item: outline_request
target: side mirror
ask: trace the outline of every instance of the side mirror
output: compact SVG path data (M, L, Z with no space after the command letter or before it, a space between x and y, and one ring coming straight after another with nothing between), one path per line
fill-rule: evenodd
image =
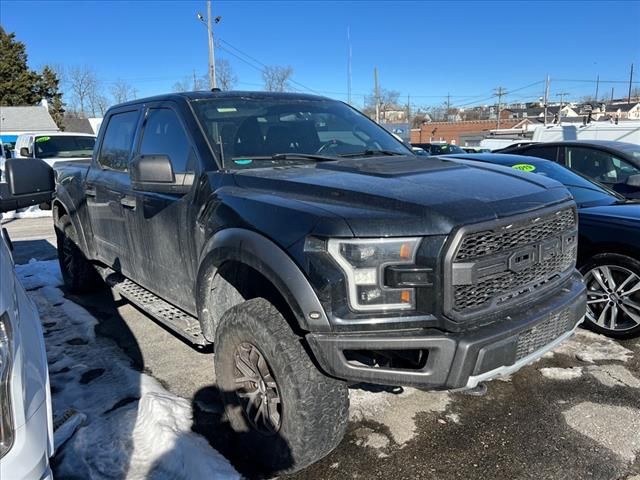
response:
M173 170L172 164L169 156L162 154L151 154L149 155L140 155L134 158L130 167L130 176L133 190L149 192L183 194L190 190L192 182L185 184L186 174L175 174Z
M54 171L51 166L41 159L25 158L23 159L8 159L5 163L5 173L6 183L0 183L0 212L5 212L43 203L49 203L55 190L55 180Z
M630 175L627 179L626 184L633 187L640 187L640 174L636 174L634 175Z
M20 150L20 156L23 157L30 157L30 153L28 147L21 147Z

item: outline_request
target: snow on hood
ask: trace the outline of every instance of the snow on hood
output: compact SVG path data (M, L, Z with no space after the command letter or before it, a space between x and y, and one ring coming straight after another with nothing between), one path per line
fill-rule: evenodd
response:
M167 391L153 378L131 368L129 359L112 340L95 336L94 328L98 321L82 307L66 299L59 287L62 283L57 261L34 262L16 267L17 276L24 284L38 309L44 328L53 400L54 419L72 409L80 413L73 418L83 418L82 424L66 443L57 446L53 463L56 478L112 479L236 479L240 476L224 457L211 447L203 437L191 431L192 413L190 402Z

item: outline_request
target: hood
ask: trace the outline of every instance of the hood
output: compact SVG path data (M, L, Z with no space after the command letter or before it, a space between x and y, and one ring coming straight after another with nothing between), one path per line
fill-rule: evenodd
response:
M356 237L448 234L455 226L485 221L538 209L552 204L570 200L571 196L561 184L542 176L534 175L495 165L436 157L392 156L342 160L331 162L238 171L233 178L238 186L269 195L290 198L341 217L347 222Z
M614 223L628 223L636 226L640 225L640 203L628 203L624 204L616 204L604 206L598 206L579 209L579 216L581 221L588 221L590 220L602 222L604 221Z

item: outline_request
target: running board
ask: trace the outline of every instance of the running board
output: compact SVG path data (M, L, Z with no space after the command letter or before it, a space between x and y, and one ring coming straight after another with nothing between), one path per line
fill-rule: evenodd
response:
M104 267L99 269L101 275L109 286L125 298L157 321L193 344L202 346L210 344L202 334L198 319L184 311L172 305L148 290L113 270Z

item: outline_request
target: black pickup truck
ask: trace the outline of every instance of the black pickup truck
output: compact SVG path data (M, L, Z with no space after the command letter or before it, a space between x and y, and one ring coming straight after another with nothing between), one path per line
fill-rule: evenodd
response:
M56 192L52 204L61 268L68 289L85 291L99 285L98 271L110 286L161 323L196 345L214 344L216 377L231 425L249 451L271 471L295 471L323 457L341 441L348 421L348 382L414 386L430 390L470 389L482 381L518 370L571 335L585 314L585 286L576 270L577 210L567 190L553 180L488 164L434 157L419 158L382 128L344 103L309 95L244 92L199 92L160 96L118 105L106 113L91 162L56 165Z

